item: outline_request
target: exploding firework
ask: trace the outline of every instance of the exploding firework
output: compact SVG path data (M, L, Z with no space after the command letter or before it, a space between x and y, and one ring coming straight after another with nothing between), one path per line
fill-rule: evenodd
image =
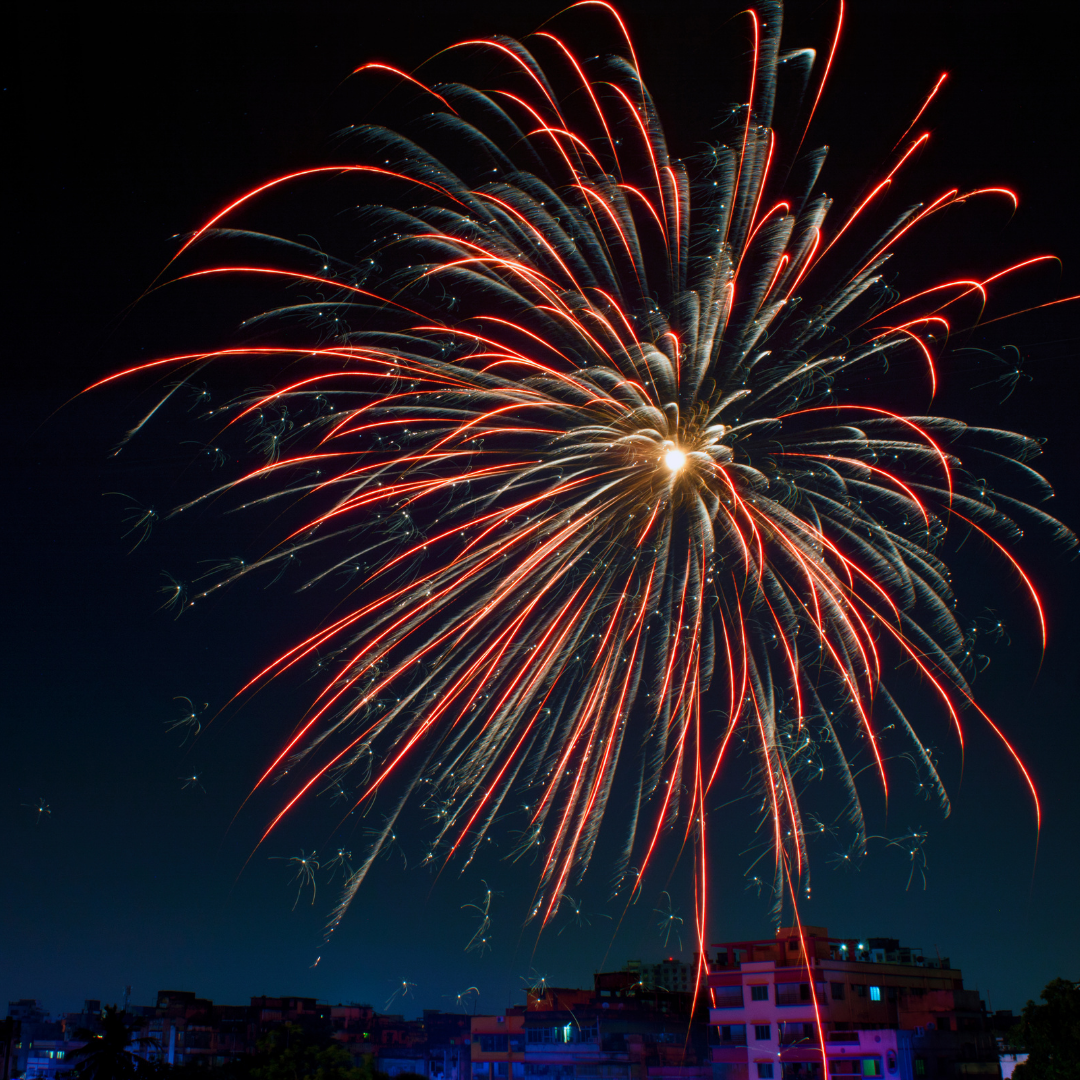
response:
M779 899L808 886L806 784L819 776L836 778L860 855L867 847L857 775L868 765L888 793L886 733L904 738L925 789L947 802L933 757L881 676L903 664L960 734L962 710L983 718L1036 788L1005 736L973 699L963 654L972 639L956 610L942 549L948 528L960 528L1027 589L1045 640L1039 598L1008 548L1026 522L1072 539L1052 518L1001 489L1050 490L1028 463L1040 450L1035 439L896 408L897 378L936 390L936 361L954 334L978 323L996 282L1039 258L979 278L917 283L903 293L882 274L886 261L947 209L980 197L1016 206L1007 189L948 190L906 210L888 204L890 190L928 138L913 125L857 203L839 215L816 189L826 154L805 141L837 44L815 68L812 50L781 54L779 8L744 14L753 48L745 104L732 112L725 141L684 160L673 157L622 20L603 0L582 0L611 19L619 54L586 61L546 28L523 43L500 37L459 43L455 52L495 64L490 90L366 63L353 74L390 83L404 103L395 130L367 123L343 133L355 159L281 176L237 198L185 241L180 256L229 240L264 255L199 267L182 278L237 277L287 294L244 325L259 339L214 351L166 358L126 372L169 372L167 399L221 365L259 365L264 387L207 412L219 424L205 451L222 468L245 439L261 463L171 512L231 498L243 509L269 505L287 525L266 554L220 566L209 585L168 580L166 603L182 608L252 573L276 580L304 566L305 587L336 577L350 590L338 612L249 681L246 691L316 663L320 686L306 715L257 780L292 784L262 838L308 799L345 793L365 812L380 792L390 803L329 920L332 933L377 859L396 845L399 819L411 801L430 810L429 860L472 859L501 819L514 819L512 858L534 857L539 869L533 914L546 924L589 865L613 797L623 832L615 885L633 896L667 832L695 852L695 936L705 939L708 796L734 746L748 746L770 840L764 885ZM350 254L240 228L264 199L326 183L373 192L351 218ZM773 116L778 92L806 107Z
M291 883L297 885L297 892L292 907L294 912L305 888L310 887L312 895L311 901L314 905L317 889L315 873L321 868L317 856L317 852L313 851L309 854L302 850L298 856L293 856L283 860L289 863L294 872ZM270 857L277 860L282 857Z

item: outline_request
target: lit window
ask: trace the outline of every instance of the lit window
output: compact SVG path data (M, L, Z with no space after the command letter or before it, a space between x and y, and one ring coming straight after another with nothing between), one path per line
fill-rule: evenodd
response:
M751 999L754 1001L767 1001L769 998L769 989L768 985L755 985L751 987Z
M757 1066L757 1075L760 1080L772 1080L774 1067L772 1063L759 1063Z
M864 1077L879 1077L883 1075L882 1064L880 1058L864 1058L862 1061L862 1072Z
M916 1076L926 1076L926 1060L922 1058L916 1058L914 1062L914 1070Z
M869 986L869 992L870 1000L875 1001L880 1001L882 996L881 993L881 988L877 986Z

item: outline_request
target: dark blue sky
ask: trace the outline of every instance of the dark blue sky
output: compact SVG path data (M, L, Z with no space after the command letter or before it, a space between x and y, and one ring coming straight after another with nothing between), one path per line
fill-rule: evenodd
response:
M107 455L140 406L134 391L105 392L53 411L88 382L133 360L219 339L236 315L169 301L124 311L170 257L170 237L197 224L234 193L267 176L324 159L328 137L349 116L350 96L337 85L356 62L377 57L408 65L464 34L527 31L557 8L530 3L511 10L492 3L386 5L374 22L367 4L159 4L152 21L46 4L23 10L18 73L4 93L19 143L19 199L10 207L5 372L9 385L3 734L0 746L0 822L7 872L0 898L0 1000L35 995L55 1012L87 998L149 1000L158 988L186 988L228 1003L259 993L295 993L384 1005L401 979L417 984L403 1010L453 1006L456 993L476 984L482 1011L517 1001L532 970L561 985L589 982L593 970L679 951L657 929L667 888L690 936L684 870L660 871L628 914L607 902L603 864L581 887L582 922L563 917L539 944L520 924L532 887L529 868L491 857L436 881L416 864L420 846L407 836L354 906L330 951L318 947L332 886L292 907L287 859L302 848L328 854L326 817L299 815L241 871L270 804L260 804L229 823L268 754L303 706L303 684L259 696L186 748L165 724L180 714L179 694L220 708L255 669L290 642L308 612L287 587L239 590L176 621L159 609L161 574L236 553L233 526L212 515L157 534L133 551L124 520L132 499L166 508L191 484L184 419L170 420L129 454ZM926 715L927 737L940 750L955 809L946 822L902 796L871 824L884 837L929 824L927 888L902 852L879 843L858 872L832 869L828 846L818 849L813 896L802 917L842 935L894 936L949 957L997 1008L1020 1006L1052 977L1080 975L1080 944L1071 932L1080 892L1077 693L1077 569L1046 541L1027 539L1021 553L1047 599L1052 643L1036 682L1035 628L1005 571L964 551L954 561L969 611L996 610L1007 622L1011 644L998 643L976 689L1028 760L1044 798L1044 828L1036 865L1032 814L1021 780L991 735L970 721L962 781L959 754L939 717ZM834 148L821 186L850 195L944 68L953 75L931 120L935 141L918 165L919 189L934 194L951 184L1004 183L1021 191L1021 209L1012 221L978 211L903 269L930 277L961 249L973 274L1048 249L1064 256L1065 271L1032 278L1032 301L1077 293L1079 244L1066 134L1076 128L1077 93L1064 36L1029 20L1024 4L902 2L856 5L815 137ZM1029 375L1003 404L1001 388L976 387L1004 370L944 366L940 411L1047 437L1043 469L1060 492L1052 512L1078 525L1076 309L1064 307L999 325L981 344L1019 346ZM723 103L739 96L737 72L716 59L729 55L728 4L624 4L654 98L683 151L707 136ZM719 806L742 789L736 768L717 796L711 940L769 936L768 906L743 879L752 822L742 809ZM834 5L792 2L786 44L826 44ZM494 953L482 958L465 951L484 880L491 885ZM361 823L347 843L357 853L365 842ZM39 799L52 813L35 823ZM202 787L181 786L194 771Z

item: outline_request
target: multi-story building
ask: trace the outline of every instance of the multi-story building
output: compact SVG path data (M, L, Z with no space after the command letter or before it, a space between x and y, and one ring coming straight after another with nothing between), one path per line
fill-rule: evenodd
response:
M402 1015L378 1015L369 1004L330 1006L331 1036L347 1050L357 1066L369 1065L391 1077L417 1075L436 1080L468 1080L470 1073L470 1017L463 1014L451 1014L436 1010L425 1010L422 1019L406 1020Z
M650 989L656 988L678 993L693 993L697 976L697 953L693 962L689 963L670 957L654 963L643 963L639 960L629 960L623 970L636 975L643 987Z
M0 1080L12 1080L16 1063L16 1057L18 1045L21 1040L21 1021L13 1017L9 1016L0 1023Z
M712 1068L708 1052L706 1016L702 1007L696 1020L691 1018L694 995L645 985L637 969L595 975L593 990L546 987L528 992L526 1006L507 1010L502 1016L472 1018L472 1080L651 1080L711 1080Z
M525 1076L526 1056L525 1007L509 1008L503 1015L472 1016L471 1021L472 1050L471 1055L472 1077L476 1080L521 1080Z
M428 1068L427 1074L431 1080L468 1080L471 1067L471 1019L468 1015L448 1013L437 1010L424 1010L423 1022L427 1038Z
M133 1025L129 1050L148 1060L207 1068L219 1067L256 1051L263 1036L286 1025L300 1027L307 1036L338 1041L358 1065L368 1064L391 1077L415 1074L433 1080L471 1080L471 1017L426 1009L422 1019L407 1019L400 1015L378 1015L370 1004L328 1005L309 997L252 997L248 1006L219 1005L190 991L160 990L153 1005L128 1007L127 1014ZM84 1042L73 1039L73 1033L83 1029L101 1031L101 1001L87 1000L81 1012L66 1014L62 1020L52 1020L37 1000L27 999L9 1003L9 1018L0 1023L0 1080L52 1080L69 1071Z
M136 1030L138 1052L149 1060L159 1060L172 1065L197 1064L208 1067L224 1065L253 1051L258 1036L274 1024L255 1004L259 999L252 999L252 1006L218 1006L209 999L198 998L194 992L164 990L158 992L154 1006L135 1006L129 1011L141 1018L141 1026Z
M720 944L708 978L716 1042L713 1053L719 1080L777 1080L820 1075L823 1045L832 1075L892 1076L906 1068L899 1059L910 1055L912 1076L950 1076L952 1072L997 1074L997 1047L984 1022L978 993L964 989L961 971L951 967L948 958L927 958L921 949L901 948L896 939L874 938L868 940L831 938L826 928L803 926L801 939L796 927L781 928L774 939ZM902 1038L890 1033L910 1032Z
M9 1003L7 1029L9 1033L0 1045L0 1057L4 1057L0 1077L31 1077L48 1080L71 1068L71 1056L85 1044L70 1038L76 1028L62 1020L53 1020L36 999L20 999Z
M52 1080L61 1076L70 1075L73 1065L78 1061L78 1052L86 1045L80 1040L35 1038L28 1050L25 1067L22 1076L29 1080Z

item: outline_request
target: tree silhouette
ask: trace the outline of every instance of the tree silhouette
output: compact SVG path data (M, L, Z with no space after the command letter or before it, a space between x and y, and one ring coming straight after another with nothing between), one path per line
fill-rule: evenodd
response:
M85 1041L86 1045L78 1052L73 1072L81 1080L130 1080L148 1064L132 1048L156 1046L156 1040L145 1038L132 1038L132 1029L139 1027L139 1021L113 1005L105 1007L101 1019L101 1032L83 1028L74 1031L74 1039Z
M1080 1080L1080 983L1058 978L1048 983L1040 996L1047 1004L1039 1005L1029 1000L1023 1011L1019 1024L1011 1033L1009 1041L1028 1053L1028 1060L1016 1068L1013 1074L1015 1080Z
M382 1075L370 1068L364 1069L355 1067L347 1050L338 1044L312 1041L298 1025L288 1024L267 1034L259 1043L258 1051L247 1070L248 1075L256 1080L378 1080Z

